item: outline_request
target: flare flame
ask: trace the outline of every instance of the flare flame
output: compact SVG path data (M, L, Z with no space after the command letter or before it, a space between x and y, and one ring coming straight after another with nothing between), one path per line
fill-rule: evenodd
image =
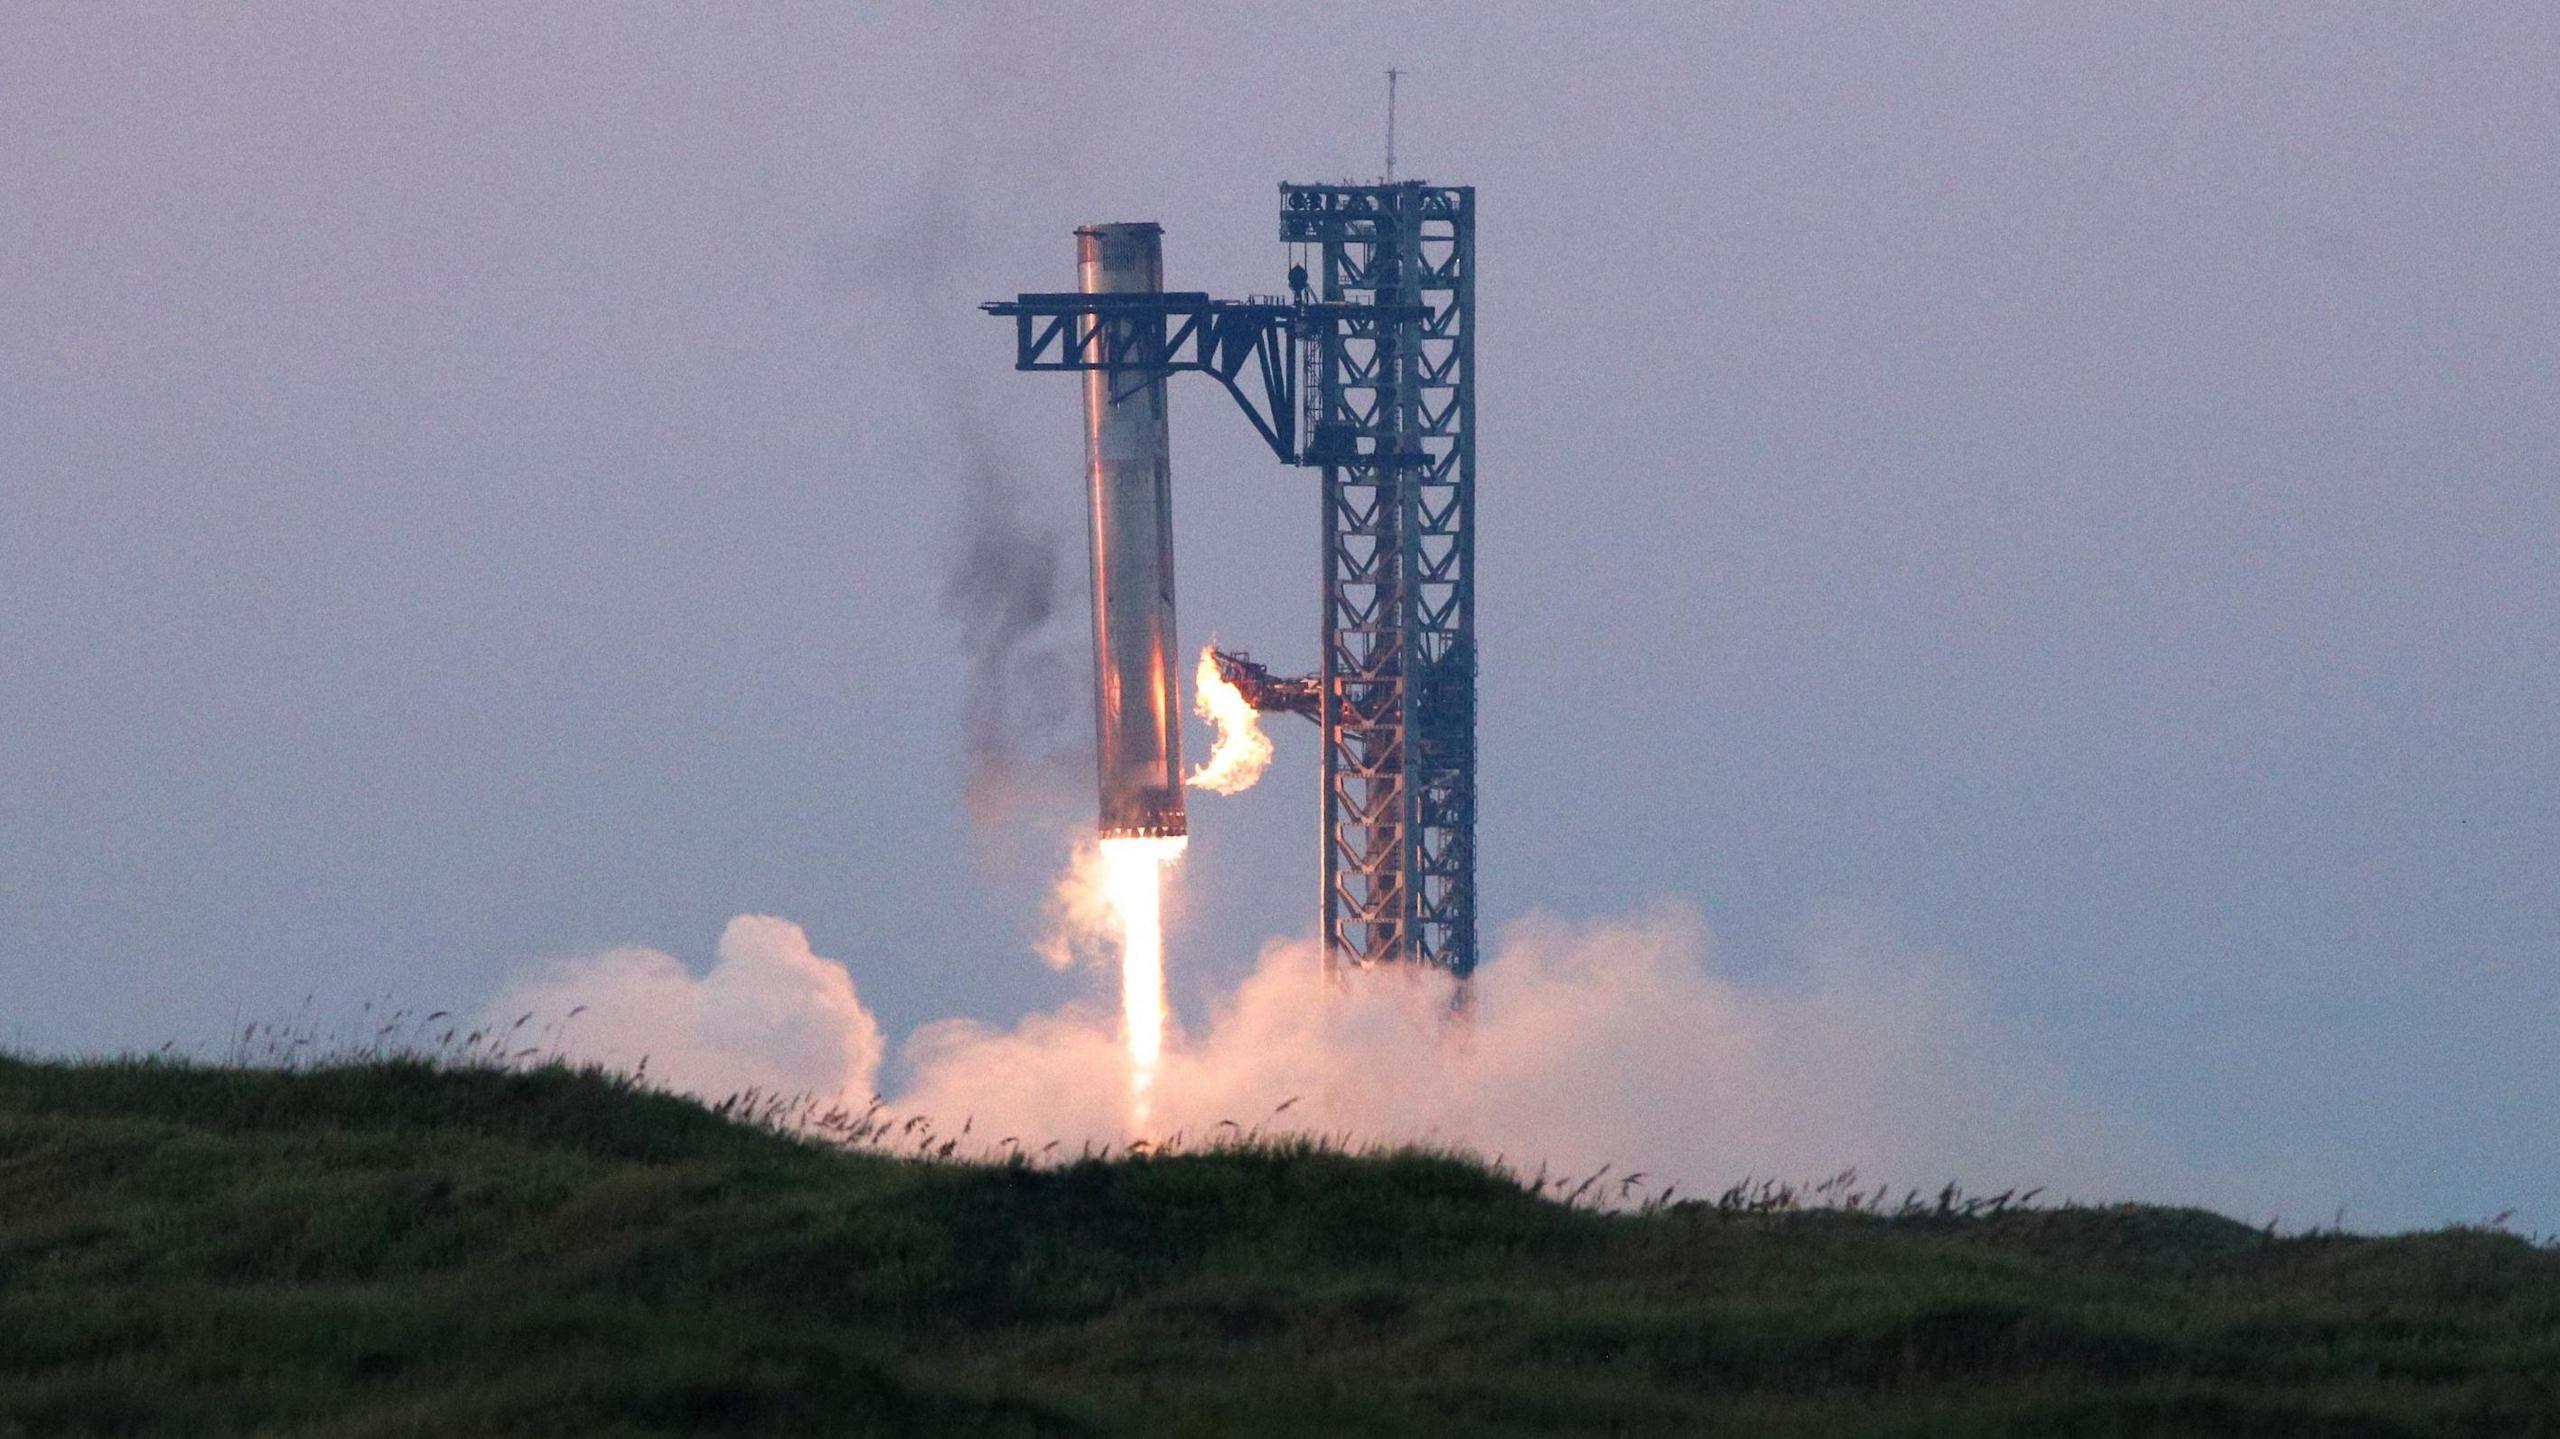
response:
M1194 711L1217 729L1217 739L1207 760L1186 779L1186 783L1224 796L1237 793L1255 784L1273 760L1273 744L1258 722L1258 714L1239 688L1227 680L1216 665L1214 646L1203 648L1194 676Z

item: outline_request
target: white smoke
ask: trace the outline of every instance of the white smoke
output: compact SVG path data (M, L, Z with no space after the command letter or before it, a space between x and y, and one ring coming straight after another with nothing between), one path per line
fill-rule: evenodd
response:
M1119 927L1108 888L1108 872L1098 837L1088 829L1077 833L1066 870L1052 883L1045 907L1046 931L1035 950L1051 968L1064 971L1081 965L1099 967L1117 961L1111 947L1116 945Z
M1312 943L1268 945L1253 975L1165 1053L1151 1131L1211 1140L1235 1125L1460 1144L1524 1168L1585 1173L1605 1163L1693 1193L1753 1175L1811 1178L1855 1166L1870 1178L1924 1185L2045 1186L2052 1195L2194 1197L2195 1183L2147 1138L2074 1098L2060 1068L1990 1018L1947 966L1851 922L1815 926L1792 972L1745 984L1714 972L1707 927L1693 907L1667 902L1610 922L1533 918L1510 929L1478 973L1471 1010L1451 1022L1447 980L1416 973L1356 973L1328 993ZM627 948L554 969L537 985L514 987L497 1009L589 1007L563 1043L572 1055L626 1065L648 1052L651 1077L710 1098L751 1086L868 1101L881 1039L842 968L812 955L796 926L749 916L732 922L712 971L695 981L669 956ZM1030 1016L1007 1028L956 1019L923 1026L903 1046L906 1081L889 1104L957 1131L1066 1145L1126 1140L1128 1066L1112 1008L1095 1002Z
M1190 1042L1169 1045L1157 1092L1155 1130L1213 1136L1226 1119L1249 1127L1293 1100L1284 1126L1367 1138L1447 1141L1525 1164L1586 1173L1602 1164L1695 1188L1755 1174L1812 1177L1848 1167L1909 1182L2044 1185L2056 1191L2113 1195L2158 1184L2174 1172L2146 1141L2074 1099L2060 1070L1989 1020L1945 967L1852 923L1826 923L1809 934L1801 967L1777 983L1743 985L1712 972L1708 932L1694 907L1663 903L1621 920L1579 924L1543 917L1514 927L1478 973L1471 1010L1451 1028L1447 980L1416 973L1361 973L1328 994L1312 944L1278 944ZM1119 1055L1107 1015L1097 1011L1038 1015L1004 1032L961 1022L927 1027L906 1048L914 1078L897 1103L913 1113L973 1116L979 1128L1076 1140L1116 1134Z
M698 979L670 954L631 946L556 962L505 987L487 1011L493 1028L526 1014L556 1029L553 1046L565 1057L637 1072L666 1088L715 1100L749 1089L781 1094L814 1093L866 1101L873 1092L886 1043L843 966L813 953L800 926L771 916L743 915L730 920L719 939L712 968Z

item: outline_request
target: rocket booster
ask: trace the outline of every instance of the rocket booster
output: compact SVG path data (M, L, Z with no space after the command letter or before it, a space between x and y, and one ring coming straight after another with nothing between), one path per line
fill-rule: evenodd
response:
M1100 833L1104 837L1185 835L1187 826L1181 768L1167 410L1164 377L1094 369L1082 372L1093 589ZM1091 225L1077 230L1080 291L1088 294L1148 294L1162 289L1161 227L1151 222Z

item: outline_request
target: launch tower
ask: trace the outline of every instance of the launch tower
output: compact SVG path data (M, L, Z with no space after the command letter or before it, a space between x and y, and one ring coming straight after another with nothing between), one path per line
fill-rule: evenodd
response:
M1474 522L1474 189L1403 180L1399 183L1281 185L1280 238L1291 247L1290 294L1221 302L1199 292L1027 293L983 308L1016 321L1016 369L1097 372L1105 394L1132 395L1172 373L1198 371L1220 381L1282 462L1320 473L1322 612L1318 674L1279 680L1239 656L1220 656L1220 667L1259 709L1305 712L1320 726L1322 747L1322 921L1328 964L1418 963L1469 976L1477 960Z

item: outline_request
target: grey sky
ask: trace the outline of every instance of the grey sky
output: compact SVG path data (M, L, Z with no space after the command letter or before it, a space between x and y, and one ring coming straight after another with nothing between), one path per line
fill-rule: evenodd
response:
M1484 891L1492 919L1694 898L1736 970L1776 970L1817 915L1846 908L1938 952L2090 1094L2173 1135L2197 1164L2336 1172L2352 1223L2560 1213L2560 585L2558 19L2545 4L987 6L163 4L16 0L0 22L0 1039L38 1050L199 1043L301 1003L475 1004L527 958L635 941L699 957L732 913L785 914L846 962L893 1033L946 1013L1006 1017L1087 984L1029 959L1044 883L1075 807L1076 756L992 838L964 806L961 629L941 607L974 453L1004 472L1022 532L1065 542L1066 602L1038 643L1081 663L1074 387L1006 371L1008 337L975 300L1070 283L1075 223L1158 218L1174 284L1230 293L1281 288L1274 184L1375 170L1385 63L1406 65L1404 168L1481 191ZM1313 658L1315 501L1206 389L1177 394L1174 439L1183 628L1294 669ZM1274 775L1237 801L1203 800L1175 938L1176 1001L1193 1007L1310 919L1312 736L1283 724ZM1084 712L1074 665L1056 668L1071 751Z

